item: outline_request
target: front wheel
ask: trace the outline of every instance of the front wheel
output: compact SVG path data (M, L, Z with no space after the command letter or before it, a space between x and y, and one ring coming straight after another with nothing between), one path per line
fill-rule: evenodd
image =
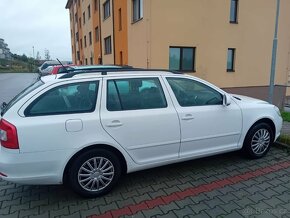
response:
M87 197L97 197L103 195L107 193L111 190L118 180L121 174L121 169L119 160L117 156L112 152L102 149L93 149L85 152L81 154L75 159L71 166L69 173L69 179L71 187L74 191L82 196Z
M270 126L266 123L258 123L250 129L246 136L243 147L244 152L248 157L256 159L256 158L260 158L266 155L270 148L274 140L273 132Z

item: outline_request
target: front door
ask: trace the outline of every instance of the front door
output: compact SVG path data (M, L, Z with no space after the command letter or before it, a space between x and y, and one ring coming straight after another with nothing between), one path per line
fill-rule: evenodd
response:
M179 116L181 127L181 142L180 157L184 157L199 156L221 152L237 148L239 139L241 134L242 124L242 118L241 111L237 104L233 102L228 106L223 106L223 96L221 92L200 81L195 80L191 78L166 77L168 87L173 98Z

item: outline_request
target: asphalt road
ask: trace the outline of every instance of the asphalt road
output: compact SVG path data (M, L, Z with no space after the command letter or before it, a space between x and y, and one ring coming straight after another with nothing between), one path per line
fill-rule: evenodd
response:
M0 73L0 103L1 105L3 101L7 103L16 95L32 83L34 82L37 77L37 74L31 73Z

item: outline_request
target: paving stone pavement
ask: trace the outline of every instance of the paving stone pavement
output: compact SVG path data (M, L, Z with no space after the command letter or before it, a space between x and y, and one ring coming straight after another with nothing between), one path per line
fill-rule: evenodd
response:
M290 157L288 151L274 146L266 157L256 160L245 159L237 152L166 166L130 174L123 177L112 192L105 196L93 199L83 199L72 192L66 186L36 186L18 185L0 180L0 217L83 217L137 217L290 217Z

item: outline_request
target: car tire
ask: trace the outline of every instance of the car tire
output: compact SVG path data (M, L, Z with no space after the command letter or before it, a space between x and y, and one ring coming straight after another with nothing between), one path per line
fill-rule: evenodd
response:
M92 149L80 154L72 163L68 174L69 180L70 185L75 192L84 197L92 198L100 196L105 194L109 192L114 186L120 177L121 175L121 165L119 160L117 156L113 152L102 149Z
M250 128L245 138L243 148L242 150L245 155L250 158L255 159L260 158L266 155L268 152L274 140L273 131L270 126L266 123L259 123Z

